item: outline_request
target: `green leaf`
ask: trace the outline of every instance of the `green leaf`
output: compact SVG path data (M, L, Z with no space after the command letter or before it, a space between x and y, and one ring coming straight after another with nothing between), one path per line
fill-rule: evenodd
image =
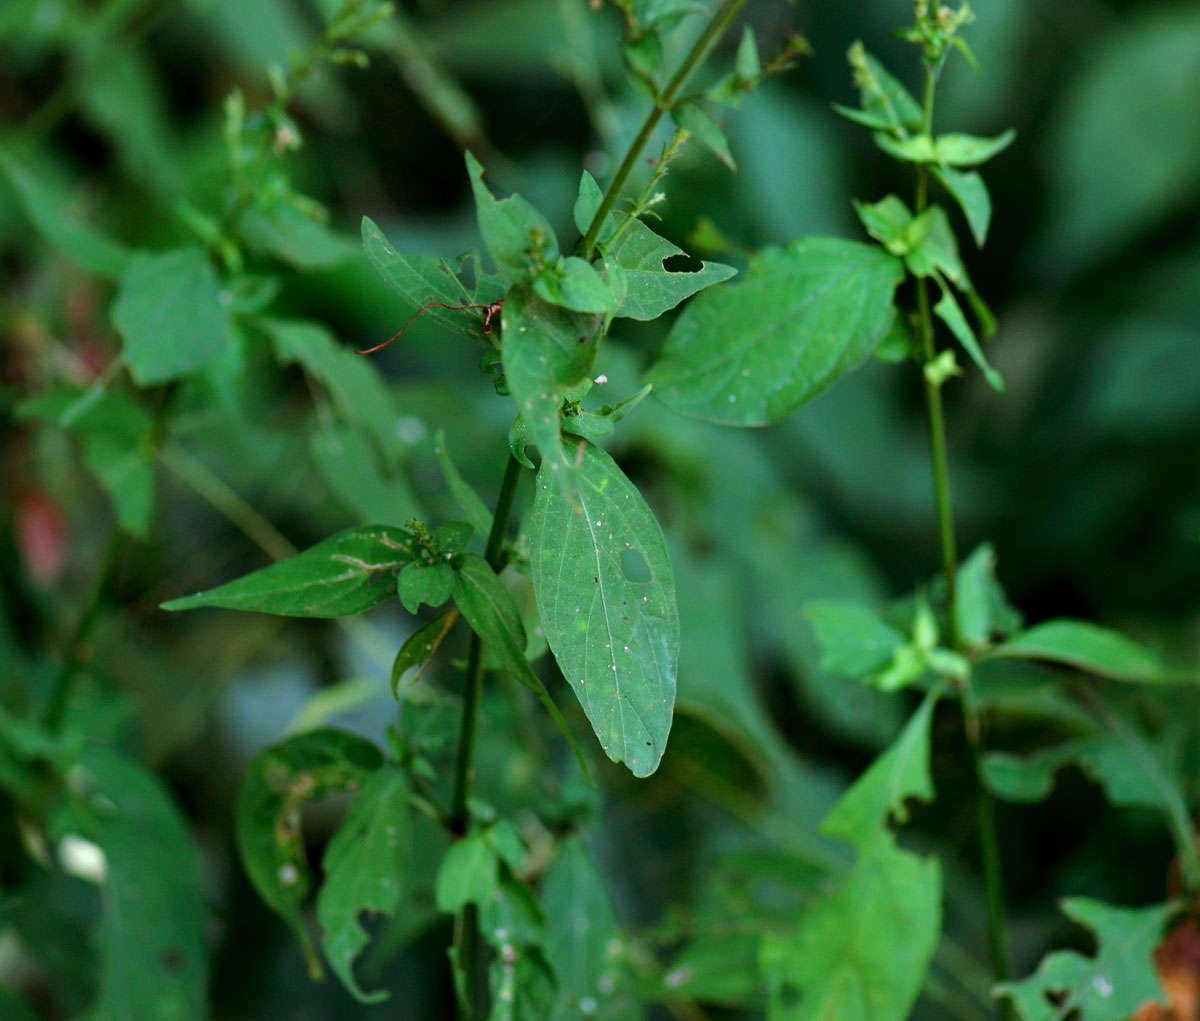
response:
M138 251L130 260L122 274L111 310L112 321L123 342L123 356L135 381L142 386L156 385L186 376L221 359L235 342L231 310L231 296L225 292L205 251L199 248L181 248L153 254Z
M367 433L359 427L324 423L310 439L310 449L319 473L332 493L365 524L381 524L400 525L420 516L418 504L410 486L399 469L386 470L381 467L379 453Z
M1122 635L1089 622L1069 619L1058 619L1045 622L1017 635L988 653L988 657L1003 657L1042 660L1059 663L1099 676L1121 681L1151 684L1195 683L1196 679L1192 673L1168 670L1150 650Z
M1075 951L1055 951L1043 959L1034 974L1020 981L998 984L997 994L1011 998L1024 1021L1056 1021L1069 1015L1092 1021L1124 1021L1149 1002L1167 1003L1152 957L1168 920L1180 909L1173 903L1138 909L1117 908L1086 898L1067 898L1061 904L1064 913L1096 934L1097 954L1089 958Z
M321 324L306 320L263 319L258 322L271 338L277 358L281 364L296 364L324 387L345 421L359 425L372 436L387 465L395 464L398 447L396 426L398 414L395 403L382 377L371 361L355 354Z
M983 138L961 133L950 133L938 136L935 143L937 161L948 166L967 166L980 164L990 159L1008 147L1016 137L1016 130L1010 129L993 138Z
M321 967L301 911L312 885L312 874L305 857L299 817L304 803L332 793L359 789L380 766L383 758L375 744L343 731L324 728L293 736L258 753L250 764L238 798L236 826L239 854L249 877L262 900L288 923L302 946L311 975L320 977Z
M534 292L545 301L576 312L596 314L614 312L619 304L611 290L594 267L588 262L573 255L544 269L534 277L532 284Z
M936 205L926 210L920 218L920 236L906 256L906 264L911 272L920 277L934 276L939 271L962 290L969 290L971 285L960 257L956 239L944 210Z
M689 101L678 105L671 110L671 115L677 125L694 137L732 171L736 172L737 168L727 140L721 128L704 110L697 102Z
M885 132L876 132L873 136L876 145L883 151L898 160L922 164L936 163L938 155L934 140L927 135L915 135L898 139Z
M208 913L200 855L184 819L156 777L141 766L100 745L87 744L70 772L68 818L59 821L103 851L105 874L100 890L102 916L96 939L100 954L99 995L90 1017L100 1021L124 1021L131 1018L197 1018L207 1016L208 969L205 930Z
M353 973L354 960L370 940L359 920L361 912L394 916L404 900L411 839L408 823L408 783L403 772L387 764L370 776L354 799L343 822L327 846L321 863L325 878L316 902L316 914L322 930L322 947L332 970L360 1003L378 1003L389 998L386 991L367 993L360 988Z
M982 372L989 385L1001 393L1004 389L1004 381L987 360L972 329L966 319L949 285L939 279L941 290L941 297L934 307L934 311L949 328L964 349Z
M890 129L902 133L906 130L919 130L923 120L921 107L902 84L888 72L880 62L864 49L861 42L856 41L848 51L848 61L854 73L854 82L859 91L862 110L867 116L884 124Z
M965 173L944 167L933 167L933 173L959 205L963 211L970 229L978 247L982 247L986 240L991 218L991 203L989 194L981 176L975 171Z
M362 239L368 259L386 282L403 297L406 303L415 309L434 301L449 305L475 303L488 304L501 296L503 290L492 289L470 292L445 260L429 256L403 255L397 252L377 225L365 216L362 223ZM481 335L481 310L452 310L434 306L421 313L445 328L468 337L477 338Z
M647 776L656 769L666 745L675 699L679 630L674 581L661 529L639 492L604 451L582 440L570 444L578 482L574 499L558 491L545 464L539 473L529 527L532 577L542 627L561 670L574 691L607 755L614 761L624 761L635 776Z
M418 669L417 679L437 651L444 639L458 619L459 611L455 609L446 609L409 636L397 653L391 671L391 684L394 697L400 699L400 683L406 673L411 669Z
M474 829L449 847L438 870L435 888L436 905L440 911L455 913L468 903L483 904L495 891L499 883L499 859L480 830Z
M959 637L970 646L984 646L997 634L1004 636L1020 627L1022 620L1020 614L1009 603L995 575L996 555L991 545L985 543L977 548L958 568L956 579L956 601L954 609Z
M397 580L397 593L402 604L409 613L417 613L422 602L434 608L442 605L452 595L455 573L449 564L443 561L433 564L427 564L418 562L410 563L401 570Z
M506 297L502 312L503 331L502 356L505 378L530 439L538 446L545 467L560 485L566 486L570 467L565 458L560 431L559 412L566 390L587 378L595 358L599 329L599 318L571 312L546 302L525 286L513 287Z
M515 280L527 278L536 261L552 261L558 254L558 246L552 227L542 214L525 199L517 195L497 201L483 182L483 167L468 150L465 155L476 204L479 227L490 255L500 271Z
M624 943L603 879L577 835L564 840L543 884L541 903L546 922L545 948L557 980L557 997L547 1021L573 1021L584 1015L602 1021L635 1021L645 1015L635 996L633 980L625 960Z
M820 669L834 676L851 679L862 679L881 670L890 664L895 653L904 643L903 637L876 615L868 606L851 601L821 600L806 604L804 614L814 630L821 653Z
M489 536L492 525L492 516L486 505L458 470L450 456L444 430L439 428L435 436L435 452L444 478L451 492L467 520L479 536Z
M71 216L67 196L50 187L42 177L23 165L4 148L0 148L0 170L6 175L26 214L40 233L60 252L85 271L106 279L115 280L124 274L133 254L131 250Z
M855 201L854 206L861 222L869 234L884 245L894 255L905 255L909 248L906 232L913 220L912 214L905 203L894 195L889 195L875 204L866 204Z
M696 271L670 271L664 265L669 258L686 253L658 235L637 218L630 218L613 241L615 231L623 221L617 215L611 215L600 235L600 243L607 256L624 271L625 291L615 316L651 322L693 294L733 276L737 272L731 267L717 263L703 263ZM585 232L602 199L601 190L591 175L584 170L574 212L575 222L581 233Z
M406 530L380 525L345 530L302 552L219 587L162 604L165 610L180 610L211 606L291 616L333 618L361 613L387 598L394 590L396 572L413 561L413 538Z
M298 209L290 201L277 201L268 208L250 208L238 221L238 232L251 246L267 252L301 271L316 271L334 268L345 262L356 254L356 246L348 239L334 232L324 223Z
M735 68L737 75L745 82L757 81L761 73L761 66L753 28L747 24L744 28L736 55Z
M904 275L901 261L876 247L832 238L808 238L757 253L744 280L697 297L674 323L660 359L648 377L661 399L675 411L726 424L742 426L764 425L780 419L856 367L869 355L893 322L892 293Z
M888 817L906 818L906 798L930 799L933 793L929 772L929 726L938 691L928 696L898 739L852 787L822 825L822 831L849 840L858 850L855 866L843 885L807 910L792 934L767 936L759 959L768 984L769 1018L791 1021L905 1021L922 986L939 937L941 884L939 864L899 849L887 826ZM889 934L903 933L903 939L885 938Z

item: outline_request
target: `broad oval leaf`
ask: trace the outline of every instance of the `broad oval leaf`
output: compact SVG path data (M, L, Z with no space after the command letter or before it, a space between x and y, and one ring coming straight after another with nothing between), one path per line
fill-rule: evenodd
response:
M1118 633L1085 621L1066 619L1055 619L1033 627L992 650L988 656L1052 661L1073 667L1085 672L1115 680L1139 683L1195 683L1195 674L1169 670L1150 650Z
M606 452L581 439L571 443L571 460L578 464L574 498L558 491L545 464L539 473L529 528L533 583L539 614L550 646L563 673L578 698L605 752L613 761L623 761L637 777L653 773L665 749L675 701L679 632L674 580L661 529L643 498Z
M129 261L121 277L111 313L113 323L123 342L123 356L135 381L142 387L162 383L185 376L220 359L235 342L230 301L223 295L218 277L203 248L183 248L156 253L137 252Z
M334 618L360 613L378 604L394 592L397 572L413 561L412 536L405 530L380 524L343 531L298 554L219 587L164 603L163 609L175 611L210 606L300 617Z
M322 929L322 947L331 968L360 1003L378 1003L388 998L387 991L363 992L353 974L353 962L370 938L358 919L361 912L368 912L392 916L399 910L406 888L405 879L410 853L411 835L408 825L408 782L403 772L388 764L370 776L354 799L342 823L327 846L322 861L325 879L316 901L316 914Z
M302 946L311 974L319 977L322 969L300 910L312 886L312 875L305 856L299 825L300 810L306 801L334 792L357 789L379 768L383 758L377 746L351 733L324 727L297 735L260 752L251 762L238 799L236 823L238 850L250 880L264 902L288 923Z
M801 239L781 248L767 248L756 255L747 274L740 282L704 293L690 303L673 326L660 359L648 377L661 399L676 412L736 426L761 426L777 420L820 393L835 380L859 365L888 331L892 321L891 296L904 274L902 261L874 246L832 238Z

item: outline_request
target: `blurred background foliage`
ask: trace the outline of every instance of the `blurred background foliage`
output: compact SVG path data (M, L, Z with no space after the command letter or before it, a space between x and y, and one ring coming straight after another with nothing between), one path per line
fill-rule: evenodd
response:
M43 703L111 543L119 544L68 714L91 735L133 751L167 786L204 858L213 1013L226 1019L365 1017L337 984L310 985L289 934L248 889L231 838L234 793L250 756L288 731L329 721L381 740L397 711L387 686L391 656L413 625L394 605L348 627L211 611L169 619L159 602L226 579L357 522L459 517L437 466L438 431L465 476L491 500L499 483L509 419L468 343L424 321L374 360L367 380L331 356L327 376L275 363L261 337L243 337L240 372L185 382L149 472L117 463L85 435L13 416L17 402L62 385L93 386L120 347L108 314L112 286L92 274L64 224L86 221L127 246L195 244L198 223L220 213L227 185L225 100L236 87L252 110L271 102L267 68L311 47L333 3L320 0L4 0L0 15L0 239L0 704L17 716ZM996 214L987 250L967 253L971 274L1001 323L989 355L1009 385L999 396L974 377L946 390L962 547L992 541L1001 580L1029 620L1080 615L1126 631L1183 663L1200 660L1200 367L1200 11L1193 3L978 1L968 39L982 70L951 61L939 94L938 127L989 135L1015 125L1018 142L987 168ZM599 762L600 788L577 791L644 994L678 1017L751 1017L762 1004L755 967L758 935L793 918L840 852L814 835L817 821L912 711L907 698L823 679L801 605L815 597L888 598L928 582L937 561L930 479L917 373L874 363L774 428L741 432L680 420L648 400L621 427L609 446L664 522L678 577L684 635L676 723L663 767L646 782ZM371 67L322 66L288 107L305 143L285 160L290 186L325 207L323 222L286 200L256 208L246 232L251 270L278 291L271 314L324 322L347 351L386 340L410 313L369 270L356 239L366 213L405 251L454 254L479 242L461 148L475 151L499 192L521 191L567 236L580 165L604 180L646 109L619 67L617 13L579 0L412 0L367 36ZM815 53L726 118L737 174L692 145L667 176L662 232L695 254L743 263L746 250L815 232L860 236L849 201L910 189L864 134L828 108L853 99L844 51L857 38L911 84L916 70L911 49L890 34L911 13L901 0L838 4L752 0L746 15L766 53L800 30ZM1172 855L1165 830L1148 812L1110 809L1083 775L1070 771L1047 803L1000 812L1017 975L1069 930L1054 902L1069 893L1129 904L1162 900ZM49 1018L78 1015L97 994L96 893L91 883L31 861L7 810L0 847L0 976ZM985 925L961 735L938 714L935 806L919 810L904 840L945 854L946 935L916 1017L952 1017L955 998L986 1004ZM394 991L390 1016L441 1017L448 1008L447 931L426 892L377 936L361 975ZM497 683L488 695L479 770L481 793L536 834L542 752L513 694ZM615 328L600 360L614 399L634 393L670 322ZM111 539L120 501L154 501L142 538ZM35 229L14 154L50 201ZM1019 750L1038 737L1035 727L999 724L993 742ZM305 823L314 850L341 816L335 803ZM435 666L429 690L457 690L456 651ZM1196 712L1183 694L1156 712ZM136 399L154 417L155 390ZM106 473L117 507L94 480ZM119 372L106 385L135 392Z

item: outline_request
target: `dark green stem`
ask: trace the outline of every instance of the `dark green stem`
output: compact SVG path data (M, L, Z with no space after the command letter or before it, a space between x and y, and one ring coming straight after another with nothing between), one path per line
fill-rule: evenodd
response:
M946 592L946 620L948 643L957 650L962 644L958 629L956 580L957 554L949 475L945 421L940 386L924 370L936 357L933 322L925 278L916 278L916 289L921 346L923 387L930 436L931 456L942 567ZM982 766L984 744L980 717L974 705L968 677L960 689L960 701L976 784L976 807L988 916L988 939L993 974L998 982L1006 980L1010 972L1005 925L1006 912L1000 854L993 800L984 781ZM924 81L922 133L932 137L933 104L936 75L935 69L927 68ZM928 167L922 163L917 170L915 212L918 216L925 210L928 200ZM1002 1000L998 1008L1001 1018L1011 1018L1011 1003Z
M468 802L473 772L473 761L478 714L482 685L483 644L478 634L471 635L463 693L462 717L457 751L455 780L448 820L449 828L458 835L464 834L468 826ZM485 559L494 570L500 568L505 536L521 472L521 464L510 454L507 464L485 549ZM455 920L454 939L458 969L464 978L465 994L473 999L474 995L478 941L478 914L475 905L467 904ZM461 1014L467 1021L478 1016L475 1002L462 1004Z
M621 193L640 155L664 113L670 111L688 77L727 28L734 17L745 4L745 0L725 0L685 58L650 110L612 179L599 207L579 245L579 252L585 259L590 256L603 225Z
M120 561L120 553L123 547L123 537L115 525L100 566L94 579L67 647L64 659L56 675L42 719L43 726L50 731L58 731L62 725L69 702L74 680L85 657L84 652L100 615L110 583Z

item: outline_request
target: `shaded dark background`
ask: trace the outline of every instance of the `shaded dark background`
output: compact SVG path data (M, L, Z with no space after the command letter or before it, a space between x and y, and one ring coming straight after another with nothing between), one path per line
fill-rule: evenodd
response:
M1001 580L1030 620L1077 615L1128 631L1179 663L1200 661L1200 52L1200 9L1191 3L1039 3L982 0L966 35L982 70L952 58L939 91L936 126L985 135L1016 127L1017 143L985 168L996 214L985 250L963 241L969 271L1001 324L988 354L1008 382L1001 396L973 375L946 388L962 552L991 540ZM697 904L713 860L747 838L777 839L760 807L808 828L897 728L907 705L820 679L800 605L819 595L898 596L929 580L937 563L931 489L916 370L872 363L778 426L743 434L680 421L650 401L622 426L611 448L657 510L678 563L684 620L681 713L662 771L645 784L606 770L594 845L610 871L618 911L635 931L662 923L668 904ZM213 901L214 1003L221 1018L348 1018L359 1009L334 985L309 986L298 953L248 888L231 849L232 796L247 758L305 712L379 736L394 712L386 684L391 652L410 626L389 610L374 614L366 639L327 626L212 613L167 618L157 603L264 563L262 553L171 471L162 470L152 538L128 547L94 649L96 699L117 734L165 777L206 852ZM519 191L545 211L565 240L581 164L604 178L648 103L626 85L617 54L618 16L576 0L403 3L405 41L377 47L371 68L323 72L292 105L306 145L287 161L295 185L327 205L332 229L353 243L365 213L403 250L454 254L478 243L461 147L478 153L497 191ZM40 169L77 211L125 242L152 247L186 239L180 207L218 208L225 181L221 104L236 85L253 105L267 100L266 66L306 47L320 23L319 6L293 0L163 2L8 0L0 11L0 145L34 145ZM44 244L0 182L0 352L5 536L0 665L4 698L43 675L23 665L62 649L104 544L112 512L62 433L7 420L7 410L75 365L103 364L119 347L106 313L110 293ZM742 263L737 251L702 252L688 242L704 216L739 250L815 233L861 236L849 200L911 193L911 179L829 106L854 99L844 51L855 38L915 87L915 50L891 34L911 16L906 3L819 4L751 0L746 16L767 54L793 29L809 37L815 54L725 118L739 173L735 175L693 145L667 177L662 232L698 254ZM1162 898L1171 850L1156 819L1112 811L1081 777L1068 772L1050 804L1001 813L1018 975L1067 927L1053 913L1057 897L1081 893L1132 905ZM304 380L265 362L251 364L239 413L224 413L196 395L180 441L299 547L355 521L312 468L306 442L314 411ZM475 370L477 350L425 323L376 359L394 389L409 483L432 518L455 516L432 455L432 436L442 427L463 470L489 498L496 492L511 411ZM981 960L984 934L965 768L954 720L939 721L938 802L920 815L914 841L947 850L947 933L956 946ZM278 312L321 319L353 348L385 340L410 313L356 256L334 269L284 275ZM441 956L448 927L432 917L386 970L396 1016L441 1016L447 991ZM31 972L48 1017L74 1013L87 1001L88 950L77 921L95 907L75 888L48 939L67 961ZM600 358L615 397L631 394L664 338L669 322L618 325ZM482 754L489 796L520 805L521 763L501 734ZM736 683L759 700L724 727L720 700ZM58 556L39 567L21 520L46 529ZM413 50L437 64L433 78L410 60ZM774 726L767 755L753 728ZM733 34L710 63L732 59ZM949 1016L925 999L919 1017Z

